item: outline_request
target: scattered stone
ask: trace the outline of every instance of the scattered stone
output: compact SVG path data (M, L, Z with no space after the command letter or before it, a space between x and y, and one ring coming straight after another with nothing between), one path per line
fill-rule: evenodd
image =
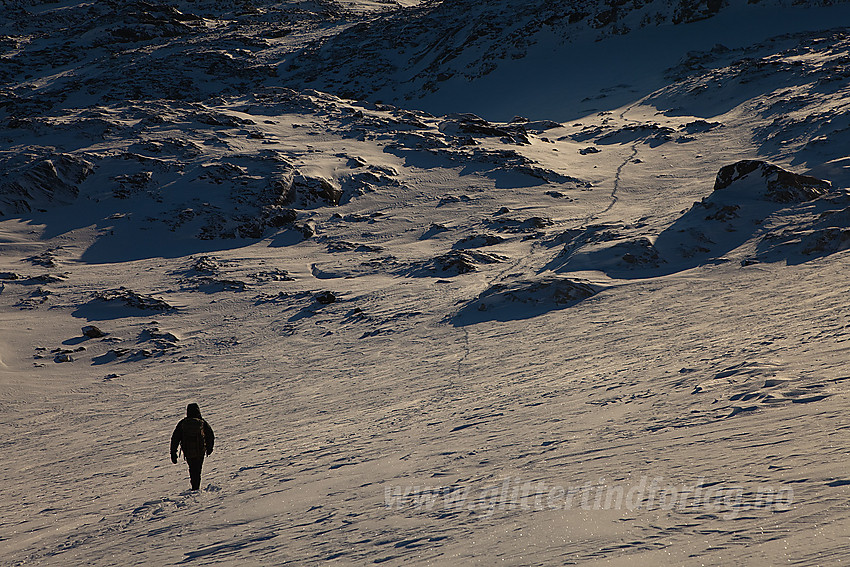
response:
M444 195L440 200L437 207L440 207L452 203L468 202L472 200L470 197L466 195L459 196L449 195Z
M830 254L848 249L850 246L850 229L834 227L825 228L811 231L802 235L801 241L802 247L802 253L808 255L821 255Z
M151 184L153 172L148 171L144 171L133 174L123 174L110 178L117 183L119 187L113 190L113 196L119 199L126 199L137 193L141 193L147 186Z
M41 305L47 302L54 293L50 290L39 286L36 290L29 294L29 296L19 301L16 306L22 309L36 309Z
M332 241L327 244L328 251L333 252L345 252L349 251L364 252L379 252L383 251L383 247L355 243L339 240L341 241Z
M89 338L99 338L107 336L103 331L96 326L92 325L89 325L82 327L81 332L82 330L83 335Z
M518 302L530 304L538 304L553 303L557 305L563 305L587 299L599 292L601 288L585 280L555 276L551 276L539 279L522 280L508 284L497 284L481 294L477 300L479 304L478 310L483 310L502 302Z
M660 256L657 250L648 238L644 237L640 237L635 239L616 244L611 250L626 250L622 256L622 260L629 265L636 267L659 267L664 261Z
M449 115L439 128L441 132L455 136L470 135L475 136L496 137L505 143L523 145L531 144L523 121L514 121L505 125L495 125L473 114L463 113Z
M56 283L66 280L65 276L60 275L42 274L41 275L29 277L23 283Z
M337 299L336 295L333 292L327 291L316 294L315 298L318 303L323 305L327 305L335 302Z
M586 155L600 153L601 151L600 149L594 146L589 146L579 150L580 155Z
M312 220L307 220L300 228L300 230L306 240L313 237L317 234L317 226L316 222Z
M723 205L719 206L709 201L702 201L694 204L696 206L701 206L711 212L705 216L705 220L709 220L728 221L739 217L740 205Z
M43 267L52 268L58 267L58 263L56 261L56 256L54 250L49 250L39 254L25 258L34 265L43 266Z
M247 283L243 281L239 280L208 277L197 277L188 279L181 281L184 285L184 289L188 289L200 291L207 293L214 293L227 291L244 292L247 288Z
M220 267L216 258L209 256L200 256L194 263L190 269L196 272L206 274L213 274L217 272Z
M250 274L247 276L258 282L281 281L293 281L295 280L286 270L276 269L269 271L262 271Z

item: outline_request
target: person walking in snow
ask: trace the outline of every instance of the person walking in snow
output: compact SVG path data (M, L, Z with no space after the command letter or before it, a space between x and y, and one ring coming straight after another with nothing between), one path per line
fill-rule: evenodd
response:
M202 417L198 404L190 403L187 407L187 416L178 423L172 435L170 448L172 463L176 464L178 459L178 447L182 448L183 455L188 465L192 490L200 489L201 474L204 458L213 452L215 437L212 429Z

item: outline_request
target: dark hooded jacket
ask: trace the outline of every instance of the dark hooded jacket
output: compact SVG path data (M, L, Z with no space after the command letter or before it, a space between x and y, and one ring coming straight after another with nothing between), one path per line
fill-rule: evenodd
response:
M207 422L202 417L198 404L192 403L187 406L187 417L180 421L177 425L172 435L171 442L171 452L172 460L176 460L178 448L182 444L183 424L187 419L200 419L203 423L205 448L205 454L210 455L213 451L215 439L214 432Z

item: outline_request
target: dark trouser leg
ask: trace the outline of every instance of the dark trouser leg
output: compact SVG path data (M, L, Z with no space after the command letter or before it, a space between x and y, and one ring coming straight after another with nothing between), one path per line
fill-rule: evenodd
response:
M203 456L199 458L186 458L189 468L190 478L192 490L197 490L200 488L201 478L201 472L204 458Z

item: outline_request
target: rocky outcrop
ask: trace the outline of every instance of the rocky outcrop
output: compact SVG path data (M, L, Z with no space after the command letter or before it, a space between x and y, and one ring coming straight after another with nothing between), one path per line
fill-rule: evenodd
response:
M451 276L469 273L478 271L480 266L504 262L508 258L498 254L481 252L473 250L454 250L437 257L431 261L425 263L421 269L415 269L414 273L418 275L434 275Z
M503 321L523 319L538 316L550 311L567 308L591 297L606 288L586 280L550 274L541 276L534 276L495 284L468 303L453 317L453 324L460 326L486 321Z
M6 172L0 184L0 215L29 213L59 204L69 204L75 200L79 194L79 186L94 170L94 165L82 156L64 153L54 153L50 152L45 155L35 154L25 154L16 156L1 166Z
M141 294L122 286L119 288L97 292L92 296L92 300L111 303L121 303L128 307L144 310L163 311L173 311L175 308L163 300L146 294Z
M831 190L831 182L810 176L797 174L770 163L758 160L744 160L724 167L718 172L713 191L730 190L739 190L747 192L751 197L761 197L766 200L778 203L796 203L808 201L824 195Z

